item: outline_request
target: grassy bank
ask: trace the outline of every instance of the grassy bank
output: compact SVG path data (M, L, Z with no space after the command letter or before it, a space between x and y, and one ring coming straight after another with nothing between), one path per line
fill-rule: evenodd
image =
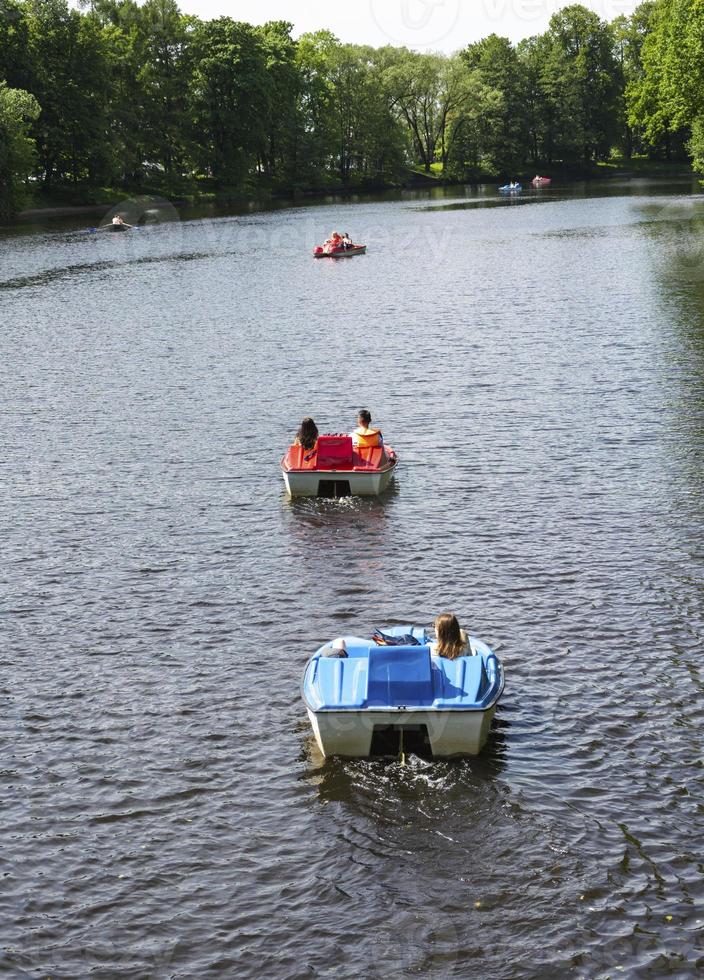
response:
M622 156L612 156L608 161L596 164L594 168L594 175L598 177L671 177L694 176L691 165L687 160L672 161L651 159L644 156L634 156L629 158Z

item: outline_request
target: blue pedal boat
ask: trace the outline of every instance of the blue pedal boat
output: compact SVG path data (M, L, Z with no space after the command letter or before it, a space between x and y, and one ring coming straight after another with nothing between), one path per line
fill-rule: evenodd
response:
M499 658L484 642L470 636L471 654L452 660L432 655L428 635L423 627L402 626L383 630L396 637L413 636L420 645L379 646L369 639L344 637L347 657L339 658L330 644L325 644L307 661L302 682L302 694L317 743L324 756L366 757L377 754L397 754L407 747L424 746L436 757L478 754L486 742L496 706L504 687L504 672Z

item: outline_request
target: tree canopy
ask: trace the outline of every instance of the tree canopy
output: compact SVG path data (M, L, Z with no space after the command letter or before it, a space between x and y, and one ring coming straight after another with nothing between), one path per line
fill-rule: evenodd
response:
M26 177L34 165L35 157L34 145L29 134L30 124L39 116L39 106L33 96L23 90L8 88L5 82L0 82L0 214L11 214L22 201L21 183L16 179Z
M138 189L156 183L164 191L177 193L187 187L295 189L395 183L410 167L467 180L486 174L518 173L524 167L585 168L617 151L667 157L690 151L696 167L704 169L704 3L700 0L645 0L632 15L608 23L581 4L568 5L553 16L546 32L516 44L494 34L451 55L345 44L325 30L294 39L292 24L280 20L257 27L225 16L208 21L181 13L175 0L82 0L80 11L64 0L0 0L0 80L3 84L3 135L2 162L6 201L30 172L44 188L74 184Z

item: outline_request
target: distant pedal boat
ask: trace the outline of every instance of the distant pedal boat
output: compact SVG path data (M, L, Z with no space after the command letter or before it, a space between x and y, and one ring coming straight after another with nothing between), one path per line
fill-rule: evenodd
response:
M291 496L320 497L363 496L378 496L388 487L398 462L397 456L390 447L353 447L350 435L320 435L314 450L307 451L298 445L290 446L280 463L287 491Z
M501 661L486 644L475 638L470 638L471 655L451 660L431 654L423 628L406 626L384 630L396 636L410 634L421 642L416 646L377 646L373 641L345 636L347 658L324 655L330 652L329 644L322 647L312 656L305 668L302 683L302 695L318 746L324 756L368 757L379 738L393 745L392 756L411 740L429 746L433 757L472 756L479 753L487 740L495 709L504 687L504 675Z
M318 246L314 249L313 254L314 258L340 258L363 254L366 252L367 245L354 245L347 248L337 248L326 252L322 246Z

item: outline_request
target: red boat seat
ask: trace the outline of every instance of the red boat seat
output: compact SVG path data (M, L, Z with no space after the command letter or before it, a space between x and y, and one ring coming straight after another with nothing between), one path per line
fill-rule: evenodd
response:
M376 447L358 447L355 451L357 457L355 469L377 469L382 466L384 459L384 451L381 445Z
M353 453L352 440L349 435L319 435L317 449L317 468L327 468L338 469L353 466Z
M311 470L316 468L316 453L305 450L301 445L291 445L288 450L285 459L285 464L288 469L301 470Z

